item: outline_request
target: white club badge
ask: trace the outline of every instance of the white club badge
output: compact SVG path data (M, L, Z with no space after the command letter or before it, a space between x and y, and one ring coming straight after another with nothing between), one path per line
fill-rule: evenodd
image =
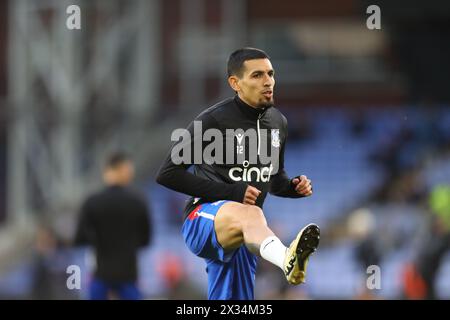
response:
M276 148L280 147L279 130L280 129L271 129L272 146Z

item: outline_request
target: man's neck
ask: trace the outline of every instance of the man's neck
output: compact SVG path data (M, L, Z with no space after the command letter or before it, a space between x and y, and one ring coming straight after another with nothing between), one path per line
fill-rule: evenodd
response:
M255 106L254 106L243 97L238 93L238 96L240 100L250 107L251 107L255 109L260 109L259 107Z
M125 183L120 181L109 181L104 184L108 187L125 187L129 184L127 183Z

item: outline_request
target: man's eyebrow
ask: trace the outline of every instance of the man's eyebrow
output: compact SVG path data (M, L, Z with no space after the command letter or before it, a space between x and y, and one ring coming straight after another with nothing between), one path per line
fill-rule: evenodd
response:
M264 73L266 71L262 70L255 70L251 72L251 75L260 73ZM268 73L275 73L275 70L273 69L271 69L266 72Z

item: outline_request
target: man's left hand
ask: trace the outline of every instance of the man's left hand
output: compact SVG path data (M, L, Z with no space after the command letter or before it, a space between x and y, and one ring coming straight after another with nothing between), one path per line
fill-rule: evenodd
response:
M298 178L294 178L292 181L295 187L295 191L299 194L305 196L309 196L313 194L312 189L311 180L310 180L304 175L302 175Z

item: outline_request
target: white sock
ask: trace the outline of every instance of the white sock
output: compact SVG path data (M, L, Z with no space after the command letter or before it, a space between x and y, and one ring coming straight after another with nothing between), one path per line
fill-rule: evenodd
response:
M284 261L287 248L283 244L277 236L271 236L262 241L260 248L260 255L266 260L276 265L284 271Z

